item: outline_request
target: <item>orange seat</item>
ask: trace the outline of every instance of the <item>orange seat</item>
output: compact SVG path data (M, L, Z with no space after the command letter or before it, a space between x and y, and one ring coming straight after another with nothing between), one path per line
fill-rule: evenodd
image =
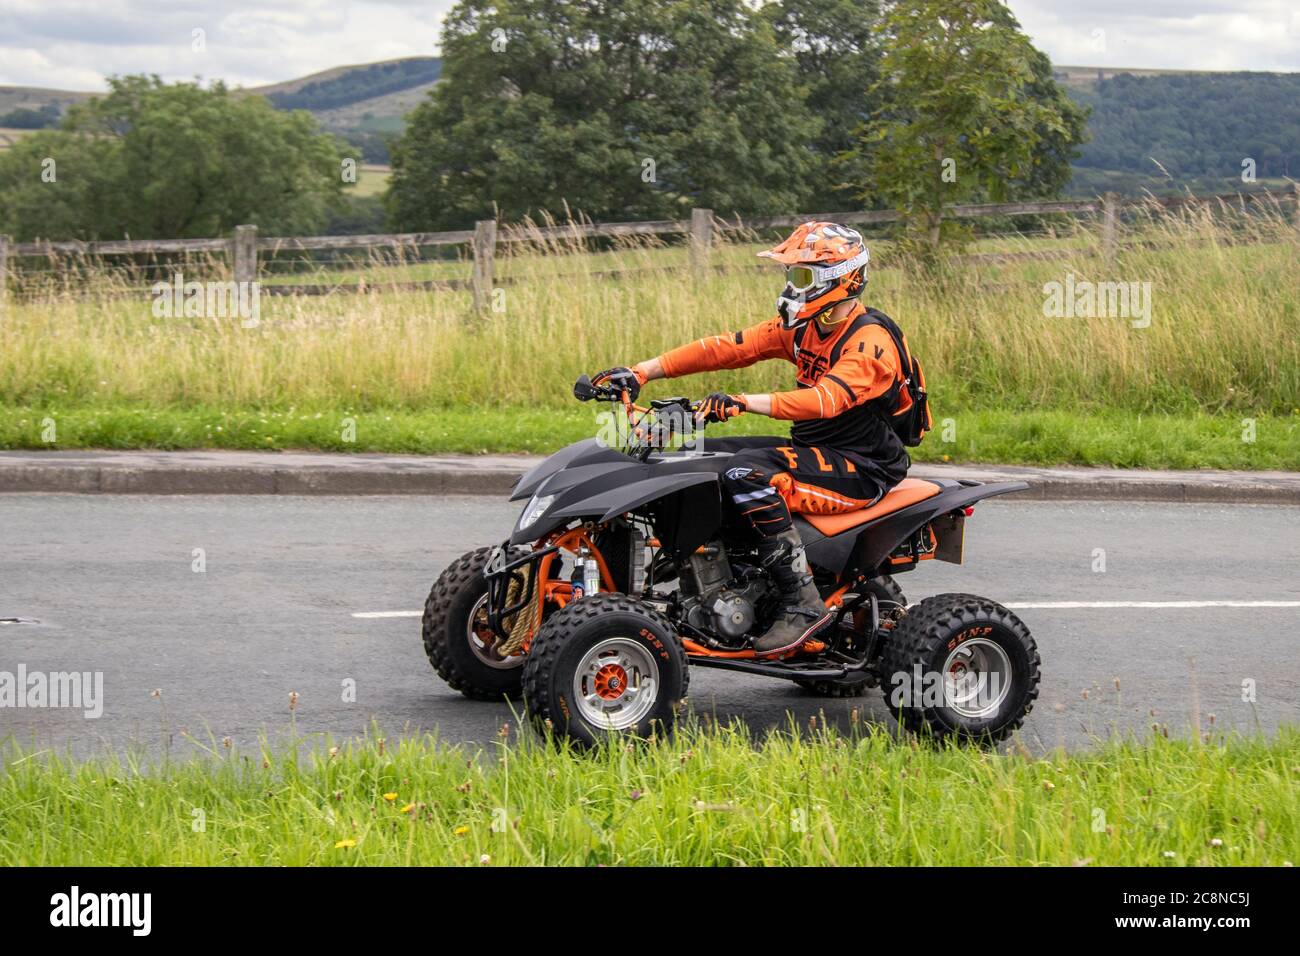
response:
M877 503L862 509L834 514L803 514L804 518L823 535L830 536L838 534L937 495L941 487L925 480L906 478L893 488Z

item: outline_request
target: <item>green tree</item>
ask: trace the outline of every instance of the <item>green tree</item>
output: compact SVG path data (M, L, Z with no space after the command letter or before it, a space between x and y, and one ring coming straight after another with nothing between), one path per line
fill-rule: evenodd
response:
M860 207L861 173L859 144L864 125L871 115L871 90L877 81L880 55L880 38L876 33L881 21L880 0L779 0L762 8L771 21L781 47L794 60L807 111L821 122L821 129L809 143L820 164L811 186L810 210L836 211ZM791 112L800 107L790 104Z
M1207 189L1217 191L1242 188L1243 159L1254 159L1256 179L1300 177L1300 74L1237 73L1141 76L1118 74L1079 90L1078 97L1092 106L1092 140L1083 150L1078 165L1085 170L1112 170L1134 174L1132 186L1181 189L1203 178Z
M1032 77L1025 86L1024 93L1034 100L1049 107L1040 119L1035 131L1034 159L1027 172L1006 182L1004 194L1008 200L1056 197L1067 187L1073 175L1072 162L1080 156L1080 145L1088 139L1089 108L1079 103L1054 78L1050 58L1034 48L1029 55L1029 65ZM1007 9L1008 29L1018 29L1018 25Z
M1035 50L1008 9L997 0L904 0L891 6L882 25L883 49L879 79L872 92L881 100L863 132L868 196L880 196L905 214L908 234L934 249L940 245L942 205L984 199L1004 201L1029 192L1056 192L1068 177L1069 154L1082 135L1084 118L1051 78L1043 56Z
M764 214L806 208L818 164L807 144L818 134L819 122L805 110L793 63L782 52L771 23L740 0L592 0L580 4L561 0L462 0L448 15L442 32L442 79L412 115L405 135L394 147L388 207L399 228L457 228L497 214L509 220L544 211L559 216L581 213L596 219L680 218L692 206L708 206L721 213Z
M219 82L205 89L194 83L165 84L157 77L130 76L111 80L109 94L70 108L59 130L33 133L0 156L0 227L19 238L180 238L216 236L240 223L255 223L271 234L298 234L316 231L342 200L341 161L349 154L344 145L321 131L309 113L278 113L261 97L233 93Z

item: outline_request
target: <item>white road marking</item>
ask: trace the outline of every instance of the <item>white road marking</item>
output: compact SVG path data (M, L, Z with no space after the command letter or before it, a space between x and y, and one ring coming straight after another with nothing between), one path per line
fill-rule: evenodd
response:
M1239 600L1207 601L1186 600L1182 601L1075 601L1049 602L1008 602L1003 605L1009 609L1184 609L1209 608L1300 608L1300 601L1243 601ZM422 611L372 611L352 613L352 617L365 619L422 617Z

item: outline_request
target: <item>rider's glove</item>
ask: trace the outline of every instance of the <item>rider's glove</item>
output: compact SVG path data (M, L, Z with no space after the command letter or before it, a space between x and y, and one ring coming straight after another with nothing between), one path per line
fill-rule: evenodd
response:
M707 423L718 423L738 416L748 409L743 397L733 396L719 391L711 394L702 400L697 410L696 417Z
M599 372L592 379L592 385L599 387L611 386L617 391L627 391L631 401L635 401L639 394L641 386L645 384L647 380L643 372L638 368L616 367Z

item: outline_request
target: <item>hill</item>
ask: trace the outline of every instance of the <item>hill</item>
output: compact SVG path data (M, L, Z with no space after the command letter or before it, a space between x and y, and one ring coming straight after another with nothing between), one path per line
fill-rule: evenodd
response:
M1056 65L1053 73L1078 101L1091 107L1090 142L1082 148L1068 192L1078 196L1112 189L1132 195L1147 190L1162 193L1181 190L1222 191L1242 188L1242 160L1254 159L1257 182L1265 186L1300 177L1300 73L1223 72ZM245 89L246 93L266 96L278 109L307 109L326 127L358 146L366 163L385 164L388 160L386 138L403 130L406 115L430 92L441 74L441 57L414 57L336 67L287 81ZM0 85L0 120L16 111L63 110L93 93ZM0 149L24 131L5 130Z
M1090 107L1089 138L1075 164L1071 192L1083 195L1110 188L1121 192L1226 191L1251 186L1242 174L1248 170L1257 185L1278 184L1300 176L1300 73L1119 71L1058 67L1074 99Z
M304 109L315 115L322 125L361 148L365 162L383 164L389 160L385 136L402 132L405 116L432 88L442 71L440 57L412 57L370 63L340 66L286 81L244 89L245 93L265 96L279 109ZM19 122L5 123L5 118L19 111L34 113L55 108L60 114L72 105L95 96L92 92L0 85L0 127L18 127ZM24 130L6 128L0 139L0 149L8 145Z
M434 57L417 57L339 68L281 84L248 90L266 96L279 109L306 109L317 113L351 107L415 88L432 86L441 73L441 59Z

